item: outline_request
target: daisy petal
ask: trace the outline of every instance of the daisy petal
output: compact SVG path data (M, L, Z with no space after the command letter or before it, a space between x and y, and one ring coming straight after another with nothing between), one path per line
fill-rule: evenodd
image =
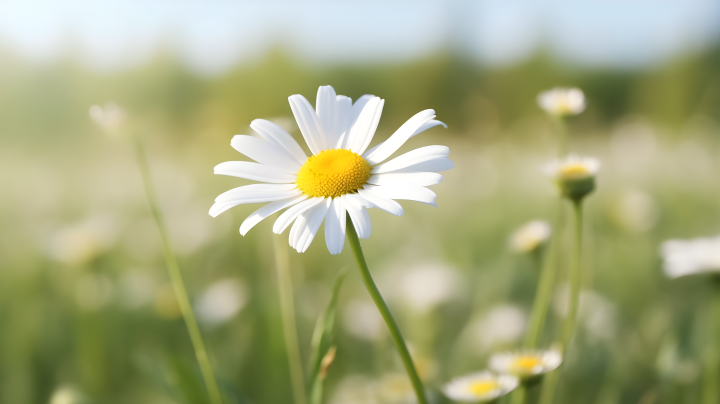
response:
M428 204L437 208L436 199L436 194L432 191L423 187L395 187L365 185L364 188L379 196L390 199L411 200Z
M244 220L240 227L240 234L244 236L247 234L250 229L263 220L273 214L281 210L294 205L308 198L306 195L301 195L296 197L279 200L268 204L255 211Z
M445 146L428 146L416 149L399 156L394 159L382 164L376 165L371 172L373 174L377 174L389 172L401 169L430 160L447 157L449 154L449 148Z
M322 127L323 138L319 145L322 150L334 148L340 135L336 130L337 110L337 96L332 86L321 86L318 90L316 102L316 112Z
M366 189L359 189L358 191L359 195L370 203L372 207L376 207L387 212L397 216L403 215L404 211L401 205L395 201L391 199L386 198L376 194Z
M382 111L384 101L378 97L374 97L365 105L357 119L351 127L346 144L348 149L358 154L362 155L372 139L378 124Z
M295 183L297 175L288 173L277 168L251 162L239 161L228 161L215 166L214 171L215 174L225 175L238 177L256 181L274 183Z
M370 237L371 229L371 223L369 215L364 205L365 201L362 198L355 194L347 194L342 197L345 199L345 207L351 219L359 238L363 239L367 239Z
M231 146L239 152L263 165L275 167L292 174L296 174L302 165L295 161L282 149L279 149L273 145L260 139L251 136L243 135L235 135L231 141Z
M338 134L337 141L335 148L343 148L344 143L349 133L353 111L352 101L349 97L338 95L336 101L336 111L337 115L335 123L335 132Z
M324 198L312 198L305 201L299 203L293 206L282 214L278 218L274 224L273 228L273 232L277 234L281 234L293 220L310 208L323 202Z
M238 199L253 199L269 197L271 198L278 195L289 194L286 197L298 195L301 191L297 189L295 184L253 184L235 188L220 194L215 200L215 202L226 202Z
M262 119L254 119L249 126L268 142L280 149L285 150L297 163L302 164L307 160L307 156L300 146L290 134L284 129L273 122Z
M302 218L307 222L302 233L297 239L295 246L295 248L299 253L303 253L308 249L316 234L319 228L326 216L332 202L332 198L326 198L323 202L309 209L304 213L302 214Z
M333 198L325 220L325 237L327 246L331 255L336 255L342 252L344 245L346 225L346 211L344 198Z
M371 165L376 164L386 159L396 151L425 124L435 118L435 110L429 109L418 113L407 121L392 135L384 142L362 155Z
M388 173L372 175L367 181L369 184L378 185L407 186L429 186L439 184L443 179L443 175L432 172L404 173Z
M393 174L398 173L407 173L430 172L440 172L448 170L454 168L454 163L450 159L446 158L437 158L435 159L429 160L408 166L402 169L392 171Z
M317 154L323 150L324 138L323 128L315 111L305 97L301 95L293 95L289 97L289 102L299 128L307 144L313 154Z

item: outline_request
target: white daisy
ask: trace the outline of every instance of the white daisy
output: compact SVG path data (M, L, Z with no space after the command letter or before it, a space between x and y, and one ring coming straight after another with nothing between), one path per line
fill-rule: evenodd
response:
M514 232L510 240L510 243L513 250L520 253L530 253L535 251L544 246L551 236L551 226L546 221L538 220L534 220L524 225Z
M521 379L526 379L541 375L556 369L562 363L562 354L556 350L538 350L534 351L525 351L501 353L495 354L490 358L489 363L490 368L498 373L514 375Z
M600 163L597 159L590 157L583 157L571 154L564 158L556 160L545 166L546 173L555 179L563 195L571 199L577 200L582 198L593 191L595 187L595 178L600 168Z
M683 276L701 273L720 273L720 235L712 238L700 238L688 240L669 240L664 242L661 247L661 253L664 262L663 266L666 274L671 278L677 278Z
M519 386L519 381L517 377L510 375L496 375L488 371L476 373L456 378L445 385L443 389L444 394L449 398L455 401L482 403L489 402L507 394Z
M584 93L579 88L563 88L557 87L541 93L537 96L538 105L549 114L557 116L563 116L576 115L584 111L586 106Z
M436 194L424 187L440 183L443 178L438 172L453 168L455 164L448 158L449 148L445 146L427 146L406 153L386 162L408 139L430 128L444 124L436 119L434 109L425 110L412 117L384 142L368 149L378 124L384 103L383 99L370 95L363 95L353 104L349 97L337 95L331 86L321 86L318 91L315 110L302 95L289 96L289 102L299 128L312 154L309 158L292 136L279 126L267 120L255 119L250 126L261 138L239 135L232 139L231 146L256 162L236 161L221 163L215 167L215 174L235 176L265 183L244 186L230 190L217 197L209 213L214 217L238 204L270 202L250 215L241 225L240 232L243 236L260 221L278 211L288 208L275 222L272 230L279 235L293 222L289 238L289 244L299 252L307 251L324 219L326 244L331 254L340 254L344 244L347 212L361 239L370 237L370 221L366 208L376 207L398 216L405 212L396 199L412 200L436 206Z

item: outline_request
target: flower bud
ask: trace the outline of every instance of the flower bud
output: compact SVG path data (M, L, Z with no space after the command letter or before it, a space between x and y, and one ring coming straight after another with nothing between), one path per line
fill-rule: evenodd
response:
M534 220L524 225L515 231L511 237L510 244L513 251L523 254L531 254L543 248L548 241L551 235L551 227L547 222L540 220Z
M593 158L583 157L572 155L556 161L549 164L546 168L547 173L554 178L563 196L574 201L579 201L595 190L595 178L600 166L599 161Z

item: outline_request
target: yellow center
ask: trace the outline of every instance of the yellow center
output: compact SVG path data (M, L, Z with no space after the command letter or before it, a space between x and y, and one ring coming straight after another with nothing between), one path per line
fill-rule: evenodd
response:
M586 166L578 163L571 163L563 166L560 170L560 176L565 179L580 179L588 176L590 173Z
M370 176L371 167L369 163L359 155L349 150L343 149L329 149L310 157L300 169L297 175L297 187L305 194L311 197L336 197L350 193L354 193L366 183Z
M470 383L468 389L471 393L479 396L488 394L492 392L500 387L499 383L493 380L486 380L484 381L478 381Z
M520 356L514 360L513 364L513 368L517 371L521 373L528 373L532 372L534 368L542 363L542 361L540 358L533 356Z

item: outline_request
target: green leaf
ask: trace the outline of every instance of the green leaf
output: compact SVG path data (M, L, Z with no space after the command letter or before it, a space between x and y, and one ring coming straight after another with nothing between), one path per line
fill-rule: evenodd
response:
M333 328L335 317L336 307L340 289L348 272L348 268L343 268L338 273L334 281L331 298L326 308L320 316L317 321L311 342L312 352L310 363L309 376L309 404L320 404L322 400L322 391L324 376L321 371L323 359L328 353L332 346L333 334Z

